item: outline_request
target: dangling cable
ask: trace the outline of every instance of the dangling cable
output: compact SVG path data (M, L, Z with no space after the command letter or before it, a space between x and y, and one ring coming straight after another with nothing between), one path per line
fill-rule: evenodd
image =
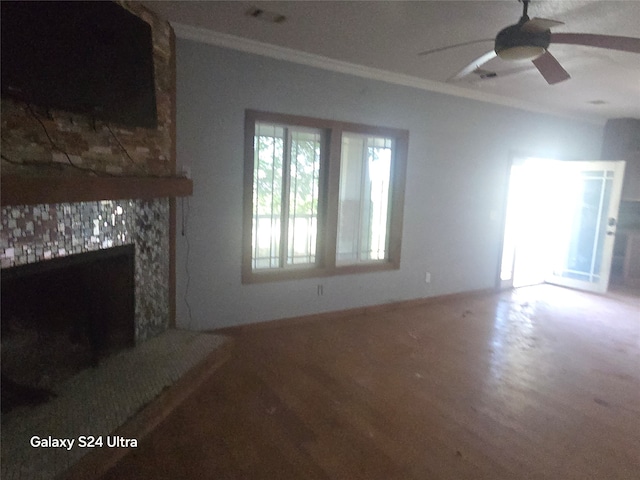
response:
M186 283L183 299L187 308L189 321L188 322L188 326L190 329L193 321L191 307L188 298L190 283L189 259L190 253L190 245L189 238L187 234L188 218L190 206L188 196L186 199L187 206L185 211L185 197L181 197L181 234L183 238L184 236L186 247L185 261Z
M122 144L119 139L115 134L108 123L104 123L107 129L115 140L119 146L121 150L126 156L129 160L134 166L138 167L126 149Z
M25 103L27 109L32 116L40 125L51 145L54 149L61 153L65 155L67 161L70 166L78 170L92 173L99 176L101 175L113 177L114 175L107 172L100 172L94 169L85 167L81 167L77 165L72 161L70 156L65 150L60 147L54 142L47 129L43 121L36 114L29 103Z

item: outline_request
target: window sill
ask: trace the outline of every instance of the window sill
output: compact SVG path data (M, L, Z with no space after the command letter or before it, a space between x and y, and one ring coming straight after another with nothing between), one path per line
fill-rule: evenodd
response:
M252 284L306 279L309 278L324 278L345 275L370 273L394 270L399 270L399 262L386 262L382 263L351 265L332 268L296 268L277 270L278 271L271 270L243 272L242 279L242 284Z

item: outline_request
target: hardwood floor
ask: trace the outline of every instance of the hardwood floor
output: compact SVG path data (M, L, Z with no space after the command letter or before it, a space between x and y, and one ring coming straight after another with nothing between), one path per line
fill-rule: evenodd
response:
M102 478L107 479L489 479L640 479L640 298L627 295L604 297L548 286L536 286L503 293L441 300L419 307L270 328L238 329L231 358Z

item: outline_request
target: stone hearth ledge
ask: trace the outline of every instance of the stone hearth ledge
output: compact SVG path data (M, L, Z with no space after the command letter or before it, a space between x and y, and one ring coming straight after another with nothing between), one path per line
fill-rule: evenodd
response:
M3 416L1 435L1 476L3 480L40 479L45 480L55 478L78 462L85 454L103 449L106 453L121 453L125 450L104 445L102 449L80 448L77 439L81 436L102 436L103 440L135 415L168 387L172 385L215 352L228 344L229 340L224 336L171 329L143 344L110 357L95 368L86 369L56 388L57 397L45 404L35 407L20 407ZM33 436L75 439L74 448L33 448L29 442ZM145 433L145 429L139 429L132 434L141 438ZM86 475L79 478L92 478Z

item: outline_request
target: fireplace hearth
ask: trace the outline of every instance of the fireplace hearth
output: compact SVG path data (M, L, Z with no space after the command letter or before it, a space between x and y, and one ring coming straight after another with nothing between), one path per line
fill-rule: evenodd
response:
M100 360L135 343L135 294L134 281L135 249L133 245L127 245L62 257L46 261L3 269L1 282L2 310L1 330L2 338L2 411L6 412L17 406L41 403L55 395L56 387L81 370L97 365Z

